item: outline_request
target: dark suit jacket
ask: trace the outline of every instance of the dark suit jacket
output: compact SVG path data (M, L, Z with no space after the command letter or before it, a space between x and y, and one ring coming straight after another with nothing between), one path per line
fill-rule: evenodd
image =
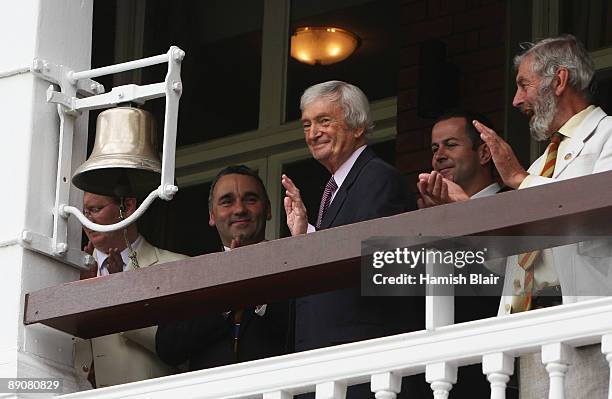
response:
M414 312L423 313L423 309L408 309L403 306L406 298L376 297L361 297L359 288L349 288L296 299L296 309L295 350L300 351L395 334L412 330L415 325L410 322ZM324 229L396 214L416 209L415 197L410 194L398 171L376 156L370 148L366 148L357 159L321 221L321 229Z
M296 299L296 308L295 349L299 351L391 335L411 331L424 329L424 299L419 297L362 297L359 288L349 288ZM376 156L370 148L366 148L357 159L335 197L322 220L321 229L325 229L405 212L416 209L416 200L397 170ZM403 381L401 398L421 398L427 390L421 376ZM347 398L373 398L368 384L348 387ZM313 397L304 394L302 398Z
M357 159L328 209L321 223L321 229L325 229L396 214L416 209L415 198L408 189L399 172L381 159L367 146Z
M268 357L281 355L293 352L292 319L292 301L285 301L277 303L268 304L265 314L261 316L255 315L253 306L244 310L239 330L239 340L238 353L234 352L234 335L235 327L232 313L228 314L212 314L184 321L173 322L159 325L156 335L156 349L159 357L165 362L171 365L180 365L189 360L189 370L197 370Z

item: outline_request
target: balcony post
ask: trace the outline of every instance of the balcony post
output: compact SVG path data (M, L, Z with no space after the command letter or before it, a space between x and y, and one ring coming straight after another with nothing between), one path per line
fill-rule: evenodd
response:
M601 350L605 357L609 365L610 369L610 373L608 385L608 399L612 399L612 334L607 334L602 337Z
M401 390L401 377L395 373L389 372L388 373L376 374L371 376L371 391L375 393L375 399L395 399L397 395Z
M263 399L292 399L293 395L285 391L275 391L273 392L268 392L263 394Z
M315 399L345 399L347 390L347 385L344 383L336 381L331 381L333 382L328 382L317 384L315 390Z
M514 359L512 356L502 353L495 353L484 355L482 365L483 371L491 385L491 399L505 399L507 383L514 371Z
M565 399L565 390L564 388L565 376L569 367L572 349L568 345L561 343L542 345L542 362L545 366L550 378L549 399Z
M50 236L54 221L53 208L58 165L59 123L57 105L46 102L46 92L50 83L35 76L30 70L35 57L81 70L90 68L93 0L74 1L70 0L8 0L1 3L0 10L5 17L0 25L0 35L6 55L0 60L0 119L2 123L2 133L0 139L0 170L5 182L0 204L3 214L0 230L0 263L4 272L0 282L3 304L0 310L0 376L10 378L45 378L54 377L63 379L63 394L79 390L73 367L73 344L71 335L43 326L24 326L24 296L28 292L78 279L79 270L23 247L32 238L25 230ZM82 134L75 136L72 145L72 167L77 166L85 160L87 115L83 114L76 120L75 129ZM81 229L77 223L69 222L68 241L70 248L80 249ZM70 193L70 205L82 205L82 195L73 188ZM43 70L51 68L43 63Z
M457 367L447 362L443 362L439 363L426 365L426 381L430 384L434 394L434 399L447 399L452 386L457 382Z

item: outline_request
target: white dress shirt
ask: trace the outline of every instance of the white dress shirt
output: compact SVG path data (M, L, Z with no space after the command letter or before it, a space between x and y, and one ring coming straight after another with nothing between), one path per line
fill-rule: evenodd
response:
M480 198L489 196L498 193L501 188L501 186L497 183L495 182L484 188L470 197L470 199Z
M105 276L110 274L106 265L104 262L110 255L105 253L97 249L94 253L94 257L98 265L98 276ZM122 258L123 262L123 271L125 271L130 262L129 253L129 249L126 247L120 254ZM141 235L138 235L137 239L132 243L132 248L136 253L143 239Z
M363 145L355 150L351 155L336 171L333 175L332 175L337 186L338 187L332 194L329 206L331 205L337 193L345 180L360 154L364 151L367 145ZM308 223L307 233L311 233L316 231L316 228L312 225Z

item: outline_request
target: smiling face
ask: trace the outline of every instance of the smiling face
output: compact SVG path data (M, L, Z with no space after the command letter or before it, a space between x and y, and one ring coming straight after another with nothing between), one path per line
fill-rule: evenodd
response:
M302 122L304 130L305 140L313 157L333 173L348 159L355 150L366 143L365 136L365 129L361 128L352 131L347 125L342 107L337 103L325 98L320 98L305 105L302 114Z
M519 66L516 79L517 90L513 102L513 106L520 109L523 113L529 117L530 130L533 137L537 140L544 140L552 134L554 129L552 129L553 121L557 112L557 100L554 92L551 88L549 83L536 74L533 70L533 60L531 56L526 56Z
M250 245L264 240L265 234L266 221L271 219L271 211L263 189L256 179L250 176L238 174L227 174L218 179L212 194L212 203L209 214L209 226L216 226L224 246L230 247L232 239L239 238L241 245Z
M473 143L466 131L466 122L465 118L459 117L453 117L441 121L435 124L432 130L432 140L431 147L433 155L432 158L432 165L433 169L439 172L446 178L456 183L465 189L470 186L470 182L482 171L483 165L487 165L480 153L481 147L486 145L482 143L477 149L473 149Z

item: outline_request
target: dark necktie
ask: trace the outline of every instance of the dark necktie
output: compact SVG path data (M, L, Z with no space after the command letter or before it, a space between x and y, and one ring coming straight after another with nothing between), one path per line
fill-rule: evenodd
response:
M319 229L321 225L324 216L330 204L333 193L338 189L338 187L332 175L326 185L323 193L321 201L318 215L316 224L316 228Z

